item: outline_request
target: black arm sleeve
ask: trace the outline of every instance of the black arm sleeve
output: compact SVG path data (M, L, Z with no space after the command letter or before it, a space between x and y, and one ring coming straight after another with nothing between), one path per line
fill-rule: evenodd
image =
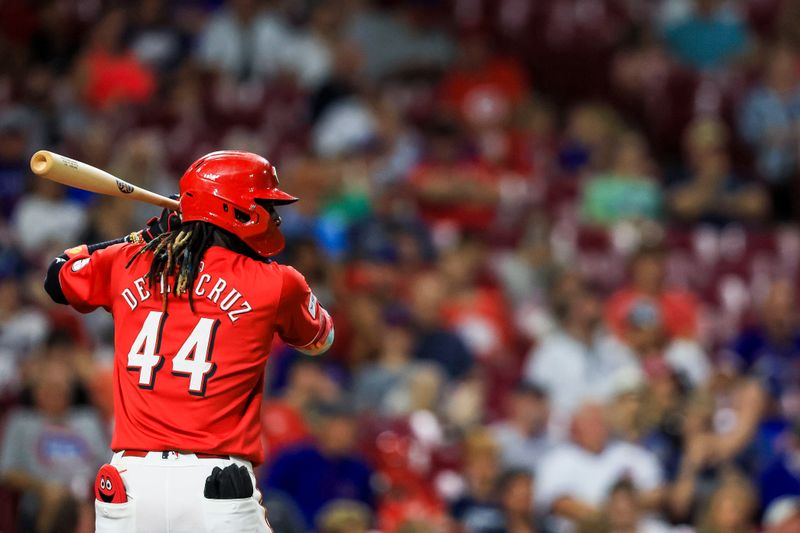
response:
M69 303L66 298L60 285L59 276L61 269L68 259L67 254L61 254L52 261L47 270L44 283L44 289L54 302L66 305ZM128 236L87 246L89 255L98 250L103 249L112 245L128 242Z

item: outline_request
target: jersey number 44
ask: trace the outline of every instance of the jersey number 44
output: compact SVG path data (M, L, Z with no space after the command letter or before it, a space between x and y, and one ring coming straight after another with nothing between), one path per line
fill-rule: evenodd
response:
M172 360L171 374L188 377L188 393L197 396L205 396L207 383L217 369L212 359L214 340L220 321L215 319L201 318ZM127 371L139 371L138 386L143 389L154 389L157 375L164 365L165 357L159 353L167 313L159 311L150 311L128 354Z

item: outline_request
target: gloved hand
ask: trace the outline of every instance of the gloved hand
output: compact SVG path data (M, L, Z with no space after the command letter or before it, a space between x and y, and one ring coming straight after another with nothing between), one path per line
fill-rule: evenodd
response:
M204 490L204 497L211 499L235 499L251 497L254 492L253 484L248 471L246 467L232 464L223 469L219 467L214 467L211 475L207 477Z
M181 219L179 213L164 208L159 216L155 216L148 220L145 228L141 230L140 234L144 242L149 242L159 235L168 232L178 229L181 225ZM169 198L177 200L180 196L173 194Z

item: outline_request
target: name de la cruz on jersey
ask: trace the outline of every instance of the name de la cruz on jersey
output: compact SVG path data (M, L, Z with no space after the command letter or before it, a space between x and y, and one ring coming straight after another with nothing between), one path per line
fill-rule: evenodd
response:
M224 278L206 273L202 273L197 279L193 290L195 298L200 298L204 297L218 306L220 310L224 312L233 324L237 321L240 315L250 312L252 308L240 291L233 287L229 287L227 282ZM131 286L121 291L121 295L132 311L141 303L153 297L149 288L147 280L143 276L134 280ZM164 284L160 283L159 296L163 295ZM201 262L199 270L203 271L203 263ZM167 286L166 290L171 293L171 287Z

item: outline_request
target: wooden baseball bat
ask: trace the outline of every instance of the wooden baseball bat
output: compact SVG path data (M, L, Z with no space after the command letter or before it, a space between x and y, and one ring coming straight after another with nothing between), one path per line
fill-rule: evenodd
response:
M101 194L123 197L137 200L179 212L179 202L131 184L104 171L92 166L46 150L40 150L33 155L30 162L30 167L35 175L69 186Z

